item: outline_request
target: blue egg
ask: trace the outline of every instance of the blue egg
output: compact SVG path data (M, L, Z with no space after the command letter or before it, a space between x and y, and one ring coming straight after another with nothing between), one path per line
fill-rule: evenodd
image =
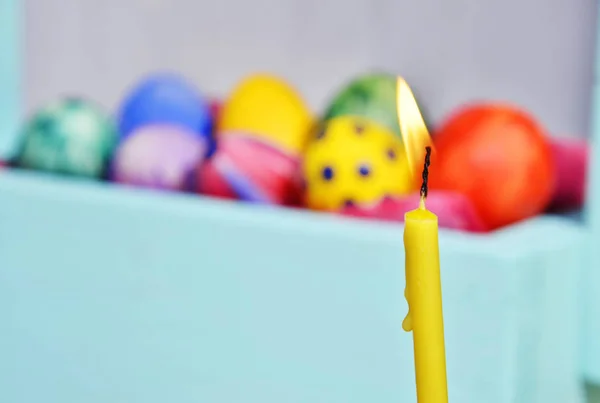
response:
M138 128L152 124L168 124L182 127L195 133L212 143L211 134L213 123L208 103L200 94L194 86L176 74L164 73L150 76L140 82L130 93L121 106L119 116L119 132L121 141Z

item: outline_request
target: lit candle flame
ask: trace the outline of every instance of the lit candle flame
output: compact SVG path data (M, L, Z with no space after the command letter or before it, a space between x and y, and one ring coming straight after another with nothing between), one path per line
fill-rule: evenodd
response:
M398 77L397 82L397 116L408 162L410 171L414 175L421 170L427 145L431 147L433 152L434 150L431 138L411 89L403 78Z

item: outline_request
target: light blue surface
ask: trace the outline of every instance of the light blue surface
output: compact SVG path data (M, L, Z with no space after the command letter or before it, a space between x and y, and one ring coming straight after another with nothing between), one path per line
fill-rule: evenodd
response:
M0 348L0 401L4 403L207 402L239 403L322 402L332 403L373 402L415 402L412 337L400 329L406 310L404 298L404 256L401 225L377 224L309 213L230 203L190 196L162 194L8 171L0 174L0 309L2 342ZM486 237L444 231L440 234L450 401L465 403L579 403L577 371L576 280L569 270L577 269L581 229L570 221L554 217L543 217Z
M20 22L21 10L19 0L0 0L0 160L9 156L13 149L15 136L21 116L21 62L19 45L21 40Z
M597 24L595 75L591 116L592 121L591 128L591 156L588 201L586 208L586 217L590 232L585 253L586 260L583 266L583 276L582 289L583 299L581 316L582 332L581 330L582 339L581 359L584 375L588 380L600 384L600 244L600 123L600 24Z

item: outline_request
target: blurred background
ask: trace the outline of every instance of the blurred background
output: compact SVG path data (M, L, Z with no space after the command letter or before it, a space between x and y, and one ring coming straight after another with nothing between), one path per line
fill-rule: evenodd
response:
M149 403L180 387L187 399L230 396L228 402L305 402L316 395L328 403L367 401L414 401L411 336L399 332L403 312L404 255L401 248L404 213L418 205L422 155L411 155L409 133L435 144L428 207L439 216L451 401L466 403L600 403L600 343L595 343L597 303L580 296L595 293L581 284L600 284L600 279L582 277L597 264L583 241L590 226L582 221L590 160L597 32L597 0L219 0L0 0L0 134L2 157L0 183L0 294L4 299L7 342L0 353L14 354L0 369L0 402L33 403L37 392L18 385L43 382L50 403L69 403L89 394L98 402L146 396ZM169 370L153 367L151 356L167 361ZM154 297L157 288L172 298L168 303ZM277 333L282 345L260 344ZM422 115L401 106L415 102ZM123 272L136 272L138 277L118 280ZM188 318L197 314L204 327L195 326ZM43 381L51 368L57 372L53 381ZM277 386L263 387L268 373ZM352 348L369 345L363 356ZM70 358L53 368L57 356ZM260 301L248 308L239 301ZM475 328L465 337L464 326Z
M243 77L255 72L270 72L280 75L297 87L315 112L322 111L338 89L354 76L376 69L402 75L410 83L433 122L438 122L463 102L485 99L511 101L530 111L553 133L562 136L584 136L588 130L594 50L596 1L590 0L566 1L562 0L492 1L453 0L393 1L333 0L327 1L259 0L248 2L233 0L218 1L112 0L25 0L23 45L25 102L28 111L62 94L83 93L111 108L116 108L128 88L146 73L167 69L180 72L194 82L207 95L225 97Z

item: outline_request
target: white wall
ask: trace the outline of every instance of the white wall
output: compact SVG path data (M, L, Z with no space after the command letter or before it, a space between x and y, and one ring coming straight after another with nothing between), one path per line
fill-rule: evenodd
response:
M369 68L382 67L406 76L415 89L429 114L437 120L462 101L482 98L511 100L525 106L541 118L548 128L559 135L581 135L587 132L595 24L596 0L212 0L26 0L25 99L27 110L64 92L86 94L113 108L126 86L144 72L164 68L178 69L193 79L206 93L222 95L228 92L237 80L249 72L267 70L282 74L298 86L316 109L321 108L332 91L350 76Z

